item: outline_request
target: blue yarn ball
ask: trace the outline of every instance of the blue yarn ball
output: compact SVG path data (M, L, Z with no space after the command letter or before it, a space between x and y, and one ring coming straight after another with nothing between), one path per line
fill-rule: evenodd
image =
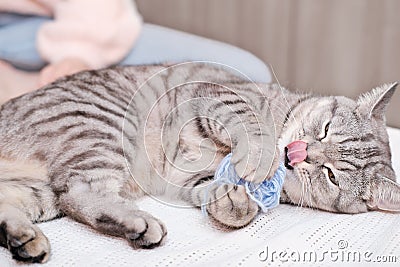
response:
M262 210L264 212L275 207L279 204L280 196L286 173L286 169L283 163L281 162L277 170L272 178L263 182L258 184L246 181L239 177L236 172L234 166L231 162L232 153L230 153L222 160L217 169L214 176L215 182L222 184L230 184L245 185L246 191L250 198L256 202ZM203 212L205 212L205 205L202 205Z

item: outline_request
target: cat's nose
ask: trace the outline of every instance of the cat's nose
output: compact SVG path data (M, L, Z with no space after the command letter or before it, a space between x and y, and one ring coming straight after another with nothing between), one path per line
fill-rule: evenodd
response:
M290 143L285 147L286 157L287 164L288 164L292 167L296 164L304 161L307 157L307 146L308 146L307 142L299 140L297 140Z

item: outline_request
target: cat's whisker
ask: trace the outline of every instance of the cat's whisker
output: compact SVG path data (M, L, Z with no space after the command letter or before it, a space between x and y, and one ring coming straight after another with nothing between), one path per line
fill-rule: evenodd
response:
M307 171L306 171L304 175L307 176L305 180L306 181L306 187L305 196L307 199L306 203L309 208L313 209L312 204L312 195L311 191L312 187L312 181L310 176Z
M304 202L305 184L306 183L302 182L302 187L301 196L300 200L301 198L300 207L303 207Z
M309 183L307 182L308 180L304 172L303 171L304 180L304 184L303 182L304 186L303 199L303 205L305 202L305 206L309 206L309 195L310 197L309 190Z
M303 207L304 198L305 182L303 181L304 179L303 174L300 169L299 172L298 171L300 177L301 187L300 197L297 203L297 209Z
M281 93L283 97L283 98L286 102L287 105L290 106L289 103L289 102L286 98L283 92L283 87L282 87L280 82L279 81L275 72L272 65L270 64L269 64L271 71L281 91ZM290 111L294 120L294 122L298 125L296 126L300 126L300 125L297 121L295 116L292 114L292 110L293 109L289 108Z
M306 191L308 199L307 203L307 207L312 208L310 209L314 209L312 203L312 197L310 189L311 188L311 184L309 184L308 186L307 184L307 189Z
M274 111L274 114L276 111L276 113L280 112L282 114L280 115L285 115L286 113L286 111L281 108L281 105L278 105L274 104L276 105L272 105L270 106L271 110L273 107Z
M299 206L302 207L303 205L304 198L304 194L305 186L303 181L303 177L301 177L302 181L301 179L301 190L302 188L300 198L300 202Z

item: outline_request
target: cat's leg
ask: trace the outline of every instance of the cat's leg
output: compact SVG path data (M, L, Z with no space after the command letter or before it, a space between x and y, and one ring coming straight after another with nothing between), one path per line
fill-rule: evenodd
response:
M249 197L244 186L240 185L226 184L221 185L213 183L213 176L208 176L197 174L190 178L182 187L180 193L180 197L194 206L197 207L205 206L207 212L212 219L221 224L233 228L240 228L245 226L253 220L257 214L259 209L257 204L251 199Z
M73 185L69 192L64 194L60 198L60 204L63 212L67 215L77 220L90 226L96 230L104 234L125 238L134 248L152 248L161 244L167 233L166 228L162 222L146 212L136 208L133 200L129 200L122 198L116 193L106 193L96 192L89 189L82 190L82 185Z
M243 97L223 88L208 87L198 91L199 101L193 101L193 106L196 117L196 126L202 137L212 140L219 153L224 154L232 152L232 158L231 162L235 167L237 174L242 178L250 182L259 183L272 177L279 165L279 152L277 148L277 138L272 116L267 107L258 107L248 101L249 97ZM225 184L212 184L213 174L205 175L198 174L188 179L182 187L181 194L183 199L197 206L205 205L208 213L215 220L227 226L237 228L245 226L252 221L257 214L259 209L257 204L247 194L244 186Z
M109 158L97 155L96 157L80 158L80 160L73 164L63 168L59 168L49 175L59 182L54 184L54 189L58 197L60 208L62 212L76 220L90 226L101 233L118 237L124 238L135 248L151 248L160 245L164 239L167 233L166 228L162 222L146 212L138 209L135 204L135 199L143 194L130 176L124 162L114 158ZM55 177L56 173L60 176Z
M50 245L48 240L39 228L32 223L48 220L57 216L59 212L55 205L54 196L48 183L45 171L41 171L39 166L35 166L31 164L23 164L18 161L6 161L0 160L0 245L10 250L14 259L25 262L42 263L48 260L50 252Z
M234 164L237 174L246 181L260 183L265 180L271 178L278 168L279 164L279 151L277 148L277 138L273 118L267 107L257 109L251 104L243 98L231 92L225 92L217 97L218 101L208 98L200 102L201 105L196 106L197 124L198 129L204 138L209 138L213 141L220 151L232 151L232 156L231 163Z

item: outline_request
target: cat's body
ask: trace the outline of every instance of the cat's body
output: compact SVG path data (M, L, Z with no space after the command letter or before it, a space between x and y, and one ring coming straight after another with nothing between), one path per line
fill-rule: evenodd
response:
M285 159L284 147L295 139L308 142L307 159L293 167L288 166L287 180L282 191L282 201L338 212L363 212L371 208L399 210L400 197L390 160L390 154L383 116L384 109L395 87L380 88L356 102L342 97L317 97L306 94L294 94L275 85L249 83L227 72L204 64L182 64L173 67L157 66L125 67L85 72L62 79L40 90L10 101L0 108L0 243L9 248L15 258L24 261L45 262L50 254L48 240L32 222L44 221L64 214L84 223L103 233L126 238L135 247L154 247L161 243L167 232L162 222L135 207L134 200L146 194L154 196L166 195L175 200L183 200L191 206L206 205L211 218L227 226L240 227L247 225L257 214L258 207L247 195L242 186L212 184L213 175L218 164L227 153L233 152L232 160L239 175L249 181L260 182L272 176L281 160ZM352 180L349 176L364 177Z

